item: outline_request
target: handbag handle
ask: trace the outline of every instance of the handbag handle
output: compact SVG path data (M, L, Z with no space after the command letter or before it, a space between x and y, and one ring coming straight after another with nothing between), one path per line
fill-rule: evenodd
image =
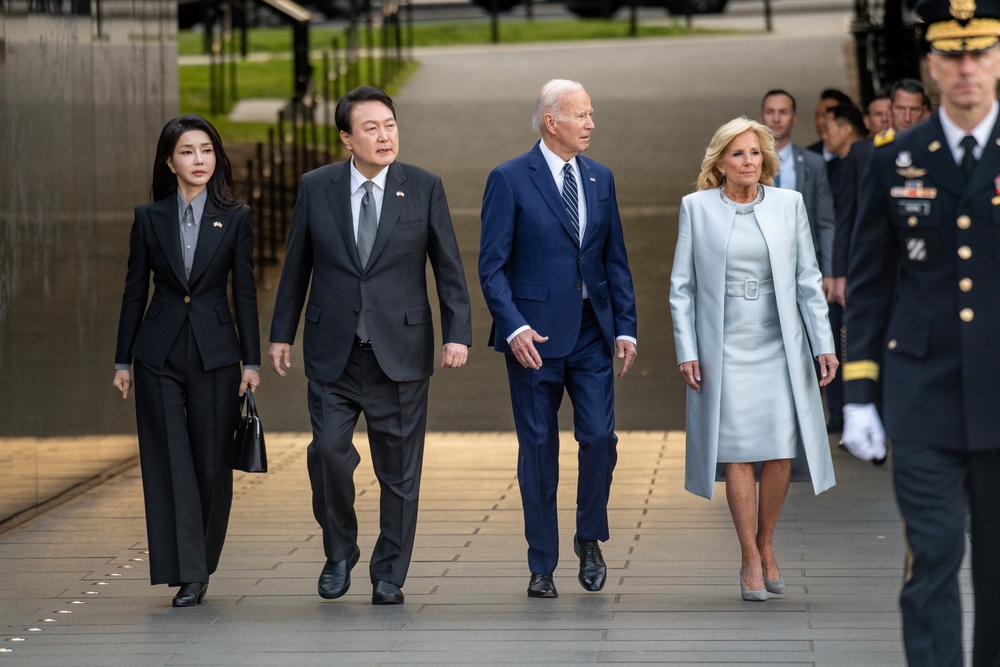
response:
M244 397L247 416L254 417L258 417L252 390L248 385Z

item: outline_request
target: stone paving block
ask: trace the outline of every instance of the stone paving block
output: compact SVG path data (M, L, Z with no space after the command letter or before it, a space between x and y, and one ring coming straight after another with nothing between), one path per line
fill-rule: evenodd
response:
M868 510L860 527L843 510L851 495L819 500L810 493L800 494L779 526L776 544L789 592L758 605L740 601L737 577L739 552L724 496L710 502L689 496L682 490L682 439L647 434L633 442L656 442L655 451L633 451L634 457L657 456L660 464L619 469L610 513L612 539L603 545L610 578L601 594L584 592L576 579L577 562L572 547L574 484L564 482L559 515L563 550L554 578L561 598L533 601L524 594L528 579L521 508L510 456L515 450L509 435L475 436L475 457L461 436L429 436L425 467L435 471L436 497L422 504L416 545L403 607L373 607L366 559L357 564L349 593L330 603L316 596L316 579L324 561L322 542L310 508L301 446L277 435L269 446L285 468L240 482L225 552L204 604L192 609L170 609L171 588L149 586L143 529L134 511L117 520L119 509L140 504L141 483L134 470L86 493L43 521L30 522L0 542L0 577L15 577L15 585L0 587L0 648L25 628L44 625L45 641L30 640L17 647L18 664L252 665L503 664L797 664L901 664L897 595L901 574L901 537L888 488L870 495L885 511ZM377 489L371 472L359 468L359 546L367 559L377 535ZM569 481L576 461L569 447L560 462ZM450 471L471 470L474 462L481 464L475 483ZM88 662L106 643L105 663ZM663 451L677 464L671 470L662 465ZM470 487L478 491L468 504L461 499ZM74 646L81 656L62 652Z

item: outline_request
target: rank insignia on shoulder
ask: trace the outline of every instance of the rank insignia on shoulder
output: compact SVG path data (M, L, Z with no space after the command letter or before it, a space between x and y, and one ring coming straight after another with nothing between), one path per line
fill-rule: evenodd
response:
M933 140L928 146L928 150L931 152L935 152L941 148L941 143L937 140Z
M890 128L874 136L874 146L879 147L894 142L894 128Z
M912 157L910 151L900 151L897 155L895 162L896 166L903 169L908 168L912 166Z

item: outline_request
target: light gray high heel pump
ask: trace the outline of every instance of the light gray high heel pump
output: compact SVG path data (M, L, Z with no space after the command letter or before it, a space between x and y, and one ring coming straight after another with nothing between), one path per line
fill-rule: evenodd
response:
M764 577L765 590L770 593L779 595L785 593L785 583L782 576L775 580L765 578Z
M768 589L754 590L749 590L743 587L743 568L741 568L739 573L740 579L741 598L745 601L766 601L768 598Z

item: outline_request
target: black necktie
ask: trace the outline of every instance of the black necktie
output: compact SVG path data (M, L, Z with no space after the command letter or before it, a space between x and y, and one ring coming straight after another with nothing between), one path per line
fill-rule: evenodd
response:
M975 138L971 135L967 135L961 139L960 144L964 150L961 161L960 166L963 173L966 177L970 176L974 169L976 164L976 159L974 154L974 150L978 144Z
M365 193L362 200L359 213L357 242L360 261L363 269L366 267L374 242L377 230L377 217L376 206L372 191L374 184L371 180L363 182ZM368 342L370 338L364 314L364 305L362 302L362 309L356 329L356 334L361 341Z
M575 230L578 243L580 243L580 230L578 200L577 183L571 165L567 163L563 169L564 178L562 192L562 197L572 224Z

